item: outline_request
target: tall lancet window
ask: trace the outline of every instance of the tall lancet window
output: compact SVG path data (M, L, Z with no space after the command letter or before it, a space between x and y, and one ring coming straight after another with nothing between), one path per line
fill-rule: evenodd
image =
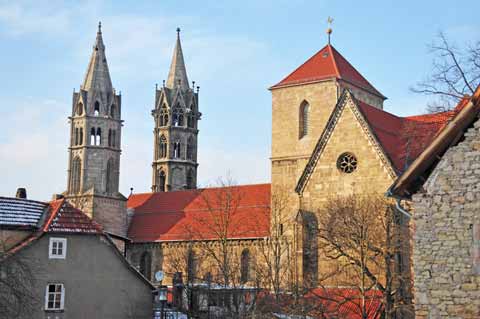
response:
M110 158L107 163L106 170L106 181L105 179L106 186L106 193L110 194L111 193L113 192L114 188L114 179L113 181L114 173L114 165L113 160L114 159Z
M161 170L158 175L158 190L163 192L165 191L166 177L165 172L162 170Z
M299 137L300 139L307 135L308 134L309 126L309 107L310 109L308 102L304 101L300 106L299 113Z
M96 103L95 101L94 110L94 116L99 116L100 112L100 105L98 101Z
M81 160L77 155L72 162L71 175L71 183L70 187L71 193L77 193L80 191L81 173Z
M95 145L100 146L101 144L101 128L97 128L96 136L95 141Z
M162 158L168 157L167 156L167 141L164 135L161 135L160 139L159 148L159 157Z

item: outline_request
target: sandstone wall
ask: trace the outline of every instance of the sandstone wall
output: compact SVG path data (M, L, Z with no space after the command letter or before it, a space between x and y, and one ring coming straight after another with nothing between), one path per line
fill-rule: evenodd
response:
M424 187L427 191L413 197L415 211L414 216L415 227L414 244L414 255L416 314L417 318L480 318L480 122L478 121L465 133L465 140L448 150L430 176Z

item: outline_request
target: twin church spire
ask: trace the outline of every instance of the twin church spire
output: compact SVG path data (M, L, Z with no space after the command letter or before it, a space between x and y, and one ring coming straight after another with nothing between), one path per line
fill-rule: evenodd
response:
M121 197L119 190L119 182L122 120L121 115L121 96L114 90L106 57L101 24L99 23L95 41L85 76L78 92L73 92L72 111L70 118L71 132L69 152L68 185L66 195L72 197L93 196L100 196L113 199ZM156 89L154 110L152 112L155 122L153 173L152 191L176 190L196 187L197 165L197 122L201 115L198 110L198 89L190 88L180 39L180 29L177 29L177 37L167 81L160 89Z

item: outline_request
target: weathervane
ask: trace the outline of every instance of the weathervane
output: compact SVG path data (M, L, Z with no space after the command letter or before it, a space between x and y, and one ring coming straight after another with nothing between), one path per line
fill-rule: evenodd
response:
M328 39L328 43L330 46L331 38L332 29L331 27L334 20L334 19L329 16L327 20L328 27L327 29Z

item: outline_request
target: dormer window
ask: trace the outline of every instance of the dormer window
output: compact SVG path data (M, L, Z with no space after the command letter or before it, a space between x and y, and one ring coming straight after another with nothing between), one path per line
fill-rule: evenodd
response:
M52 238L54 237L50 238L49 247L49 259L65 259L66 257L67 245L67 239L65 238Z

